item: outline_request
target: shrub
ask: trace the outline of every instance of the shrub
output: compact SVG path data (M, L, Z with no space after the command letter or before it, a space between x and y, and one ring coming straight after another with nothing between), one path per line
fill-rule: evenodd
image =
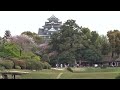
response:
M71 72L73 72L73 70L69 67L67 67L67 70Z
M34 60L40 61L40 57L38 56L34 56L36 55L30 57Z
M107 65L103 65L102 67L101 65L101 69L106 69L107 67Z
M26 69L35 70L42 70L43 69L43 65L40 61L32 60L27 60L26 65Z
M26 69L26 62L22 60L15 60L17 61L13 61L15 62L15 66L20 66L22 70L23 69Z
M21 67L19 66L15 66L15 69L21 69Z
M11 61L9 60L5 60L0 62L0 66L6 67L4 68L6 69L12 69L14 65L15 64Z
M38 70L42 70L43 69L43 65L39 60L37 64L36 62L36 66L35 69Z
M34 70L33 69L32 61L30 60L28 61L27 59L26 65L26 69Z
M4 70L6 68L4 66L0 65L0 70Z
M115 78L116 79L120 79L120 74Z
M51 65L49 63L45 62L43 64L43 69L51 69Z
M40 57L31 52L22 52L22 57L21 55L20 59L31 60L29 59L40 61Z

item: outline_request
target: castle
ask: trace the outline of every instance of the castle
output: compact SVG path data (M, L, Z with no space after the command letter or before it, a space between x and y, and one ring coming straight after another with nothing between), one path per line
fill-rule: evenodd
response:
M42 37L46 40L49 40L51 35L55 32L59 31L62 24L62 22L58 20L60 19L56 18L53 14L51 17L47 19L49 21L44 23L46 24L43 26L42 27L44 28L39 28L38 33L38 35Z

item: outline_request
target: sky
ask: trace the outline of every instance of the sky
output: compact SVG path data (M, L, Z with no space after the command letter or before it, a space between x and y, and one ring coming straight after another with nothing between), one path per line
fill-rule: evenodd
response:
M29 31L33 32L38 33L38 29L43 27L42 26L44 25L48 18L54 15L62 21L62 23L63 23L69 19L77 20L76 21L76 23L80 26L89 28L92 31L96 31L101 35L106 35L107 33L107 31L116 29L119 30L120 30L120 11L0 11L0 36L3 37L5 32L5 30L10 30L12 36L16 35L20 35L21 33L25 31Z

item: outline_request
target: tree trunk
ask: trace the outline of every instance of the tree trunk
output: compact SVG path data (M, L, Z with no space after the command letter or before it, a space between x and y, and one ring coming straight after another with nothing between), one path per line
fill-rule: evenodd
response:
M112 50L112 59L114 56L114 52Z
M21 57L22 50L20 48L20 55Z

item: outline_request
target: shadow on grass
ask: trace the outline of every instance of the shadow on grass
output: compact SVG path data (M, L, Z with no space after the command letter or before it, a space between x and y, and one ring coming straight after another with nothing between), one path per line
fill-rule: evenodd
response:
M114 78L116 79L120 79L120 72L119 75Z

